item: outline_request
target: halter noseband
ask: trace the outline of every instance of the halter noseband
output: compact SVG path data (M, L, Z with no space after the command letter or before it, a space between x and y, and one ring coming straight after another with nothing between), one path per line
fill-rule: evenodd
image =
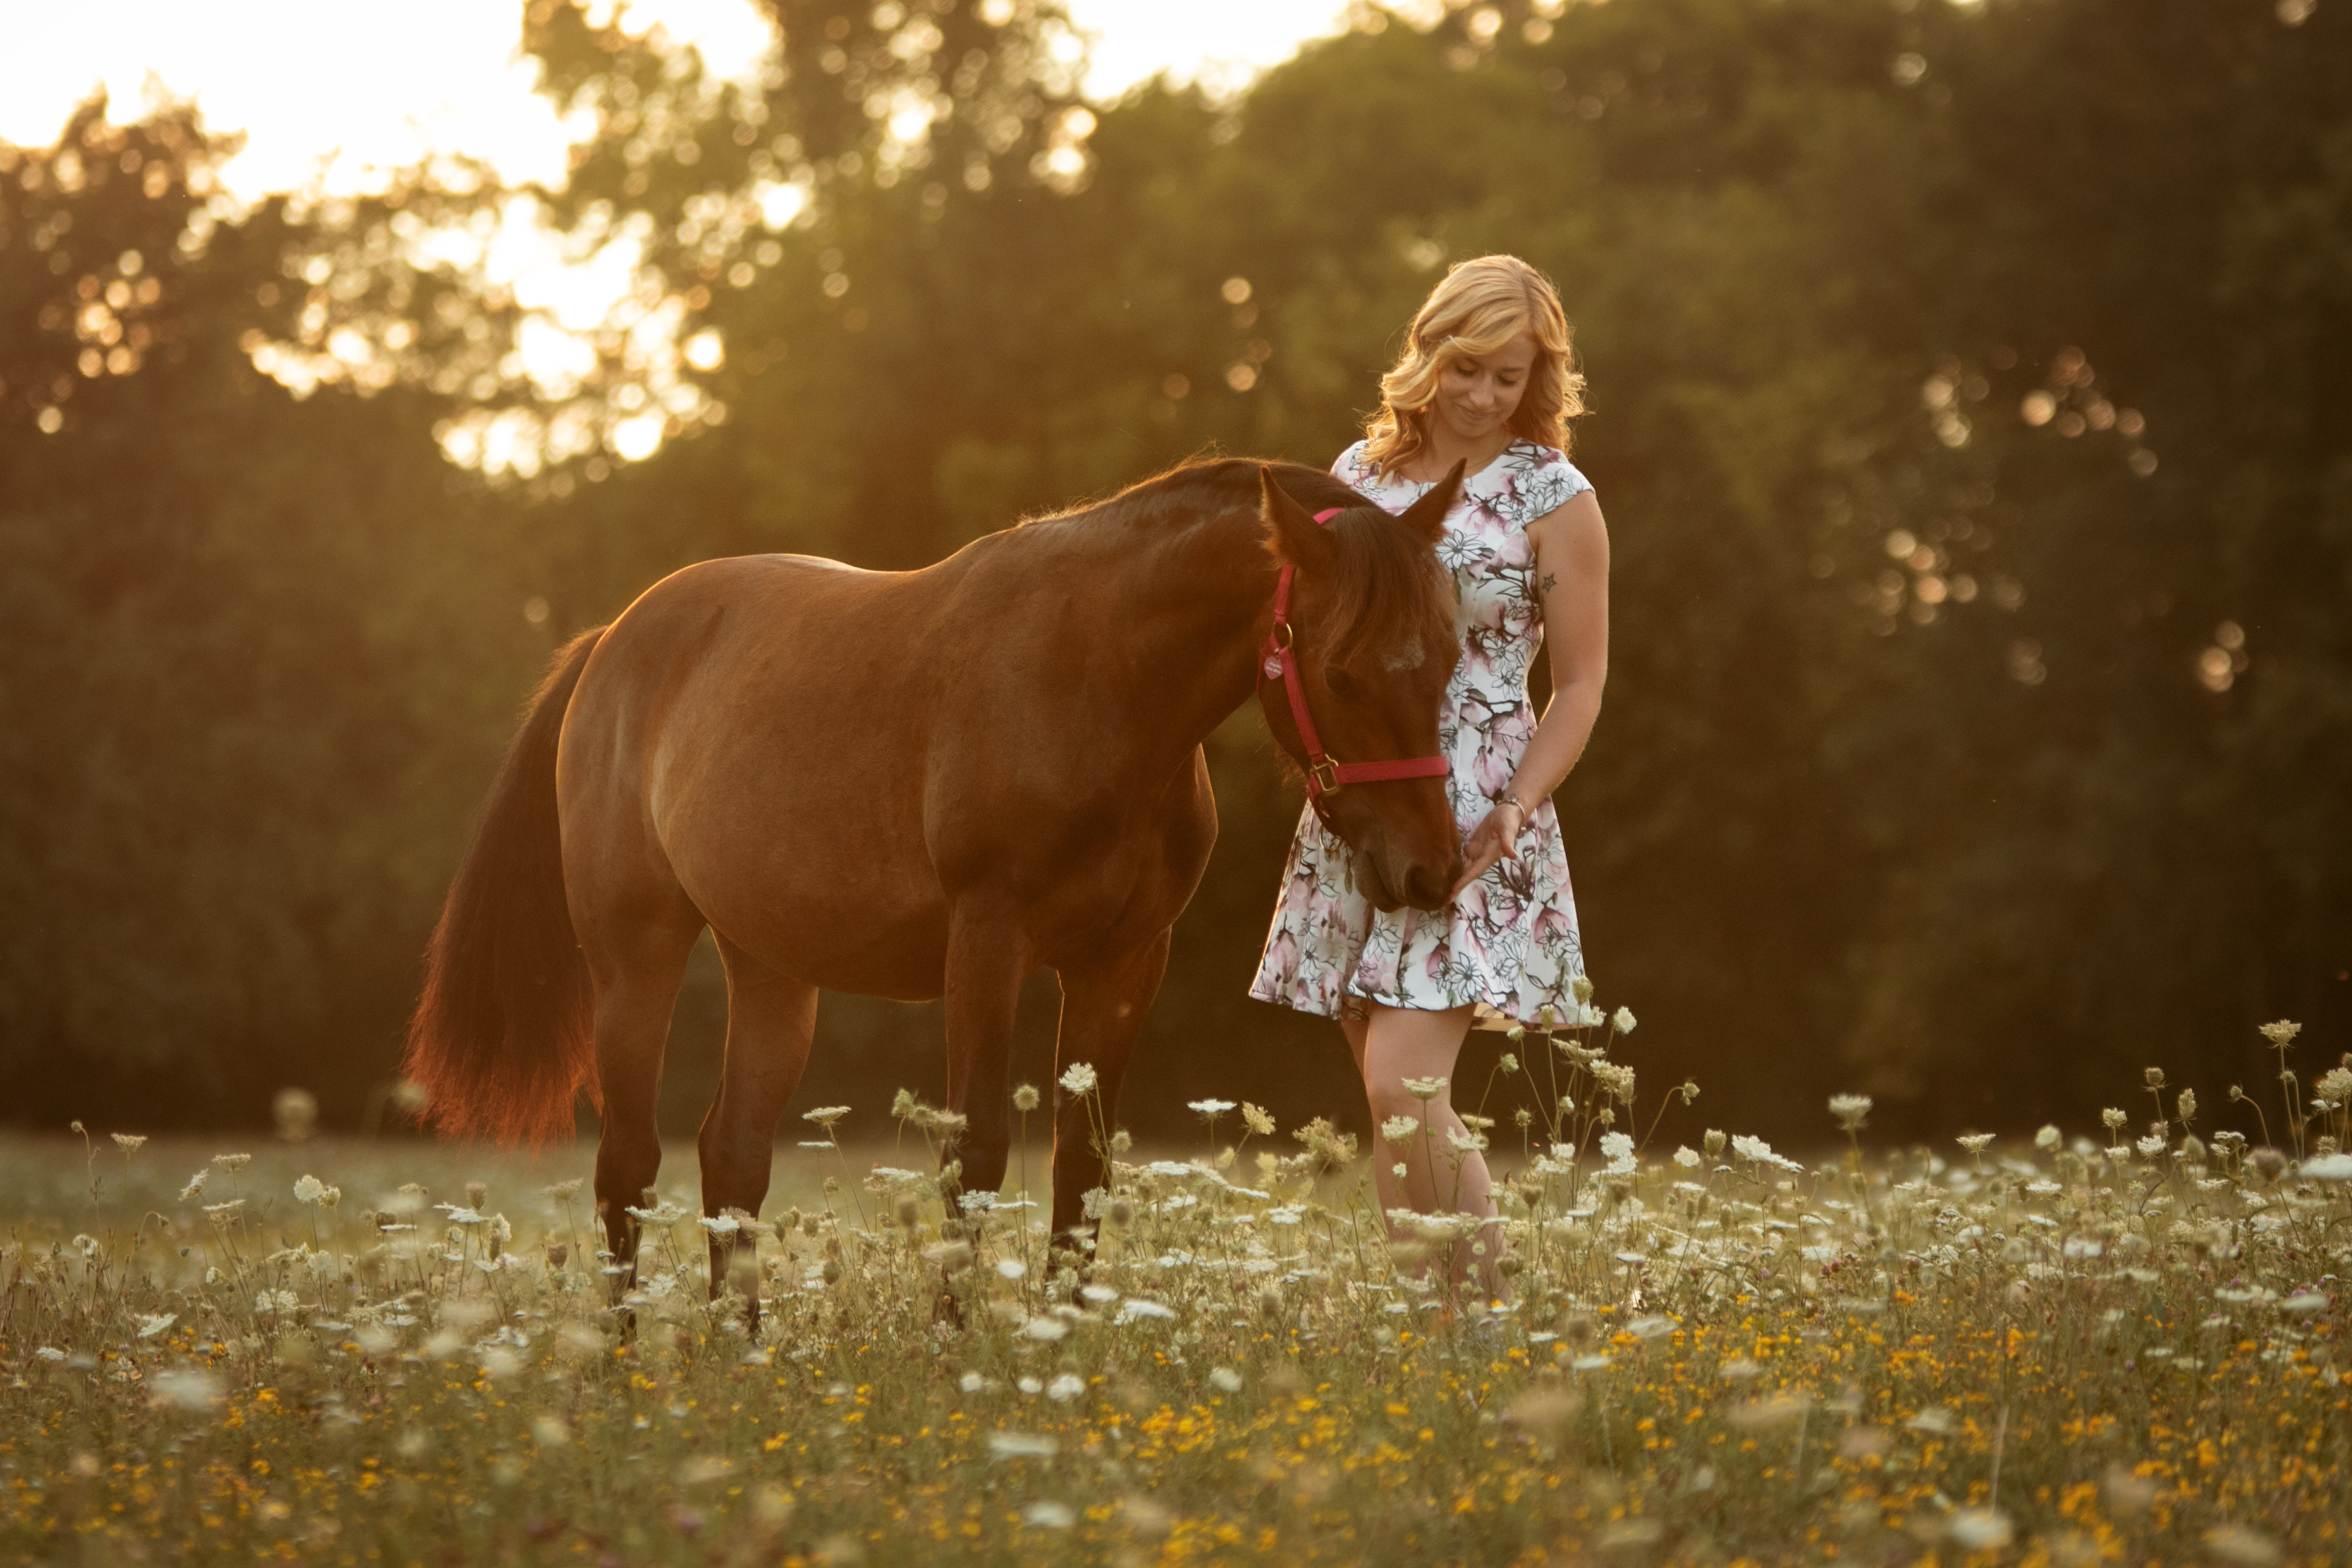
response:
M1451 772L1446 758L1436 756L1361 763L1339 763L1323 750L1307 701L1294 646L1295 637L1286 616L1296 567L1286 562L1280 568L1273 607L1273 626L1262 650L1262 671L1267 679L1281 679L1306 757L1307 792L1318 818L1324 816L1324 798L1337 793L1345 784L1445 776ZM1325 525L1344 509L1332 507L1314 514L1317 524Z

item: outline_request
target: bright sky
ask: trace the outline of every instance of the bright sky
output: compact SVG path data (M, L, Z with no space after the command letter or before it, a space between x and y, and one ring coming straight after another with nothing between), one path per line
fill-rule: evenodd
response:
M244 129L249 144L226 177L246 197L303 184L327 164L334 187L363 184L365 168L412 164L430 150L460 150L486 159L511 181L560 178L565 137L553 111L531 89L535 68L516 58L522 0L0 0L0 139L26 146L50 142L75 103L100 81L121 116L137 112L152 79L174 94L195 97L212 127ZM1105 99L1163 68L1215 88L1237 88L1255 71L1286 58L1304 38L1337 29L1343 0L1069 0L1074 21L1095 40L1087 90ZM625 25L634 32L657 23L698 46L714 69L734 77L750 73L768 42L768 26L751 0L626 0Z
M212 130L245 132L247 147L221 171L231 194L245 199L316 185L334 194L381 188L380 174L441 153L464 153L489 163L508 184L560 182L570 139L549 103L533 91L536 65L517 58L523 0L0 0L0 140L31 146L52 143L73 107L102 82L118 119L134 118L154 90L195 100ZM457 230L436 237L440 258L509 287L527 315L519 344L525 373L557 413L546 421L529 409L476 410L446 428L441 445L454 462L532 476L544 461L603 447L629 461L650 456L663 442L667 419L704 409L703 395L681 372L680 361L707 370L724 353L715 332L677 343L677 305L632 314L627 301L643 249L635 238L611 235L585 253L567 255L528 201L515 202L492 235ZM1087 90L1105 100L1160 70L1227 91L1341 22L1344 0L1066 0L1070 16L1093 44ZM755 74L772 37L756 0L591 0L592 18L619 14L632 34L657 26L699 48L713 71L740 79ZM645 368L632 400L597 409L576 398L586 331L621 321ZM255 363L303 395L341 363L360 374L373 352L358 335L336 332L324 356L262 348Z

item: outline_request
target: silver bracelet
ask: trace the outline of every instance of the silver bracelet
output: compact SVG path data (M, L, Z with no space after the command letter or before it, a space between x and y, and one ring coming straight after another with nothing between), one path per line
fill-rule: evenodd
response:
M1514 793L1507 793L1496 802L1497 805L1509 805L1519 811L1522 820L1522 828L1526 826L1530 815L1528 808Z

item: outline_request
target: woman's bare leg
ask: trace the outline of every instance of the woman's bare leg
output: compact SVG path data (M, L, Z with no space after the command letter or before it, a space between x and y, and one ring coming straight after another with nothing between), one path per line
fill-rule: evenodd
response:
M1423 1213L1454 1211L1491 1220L1496 1215L1489 1173L1481 1152L1456 1150L1448 1135L1468 1135L1451 1101L1452 1081L1473 1013L1467 1006L1441 1012L1394 1008L1372 1004L1366 1018L1342 1018L1342 1027L1364 1079L1374 1127L1372 1149L1376 1191L1383 1209L1408 1208ZM1492 1296L1502 1297L1498 1226L1483 1230L1488 1255L1475 1260L1481 1287ZM1406 1089L1406 1079L1447 1079L1446 1088L1425 1101ZM1412 1134L1393 1142L1380 1129L1398 1117L1411 1117L1418 1125ZM1465 1245L1457 1259L1465 1271L1474 1260Z

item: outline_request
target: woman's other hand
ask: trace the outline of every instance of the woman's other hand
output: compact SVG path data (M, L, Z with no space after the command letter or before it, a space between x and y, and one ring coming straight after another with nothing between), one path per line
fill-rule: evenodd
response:
M1518 858L1517 841L1526 827L1526 815L1516 803L1506 801L1494 805L1474 831L1465 847L1465 870L1450 894L1454 898L1502 858Z

